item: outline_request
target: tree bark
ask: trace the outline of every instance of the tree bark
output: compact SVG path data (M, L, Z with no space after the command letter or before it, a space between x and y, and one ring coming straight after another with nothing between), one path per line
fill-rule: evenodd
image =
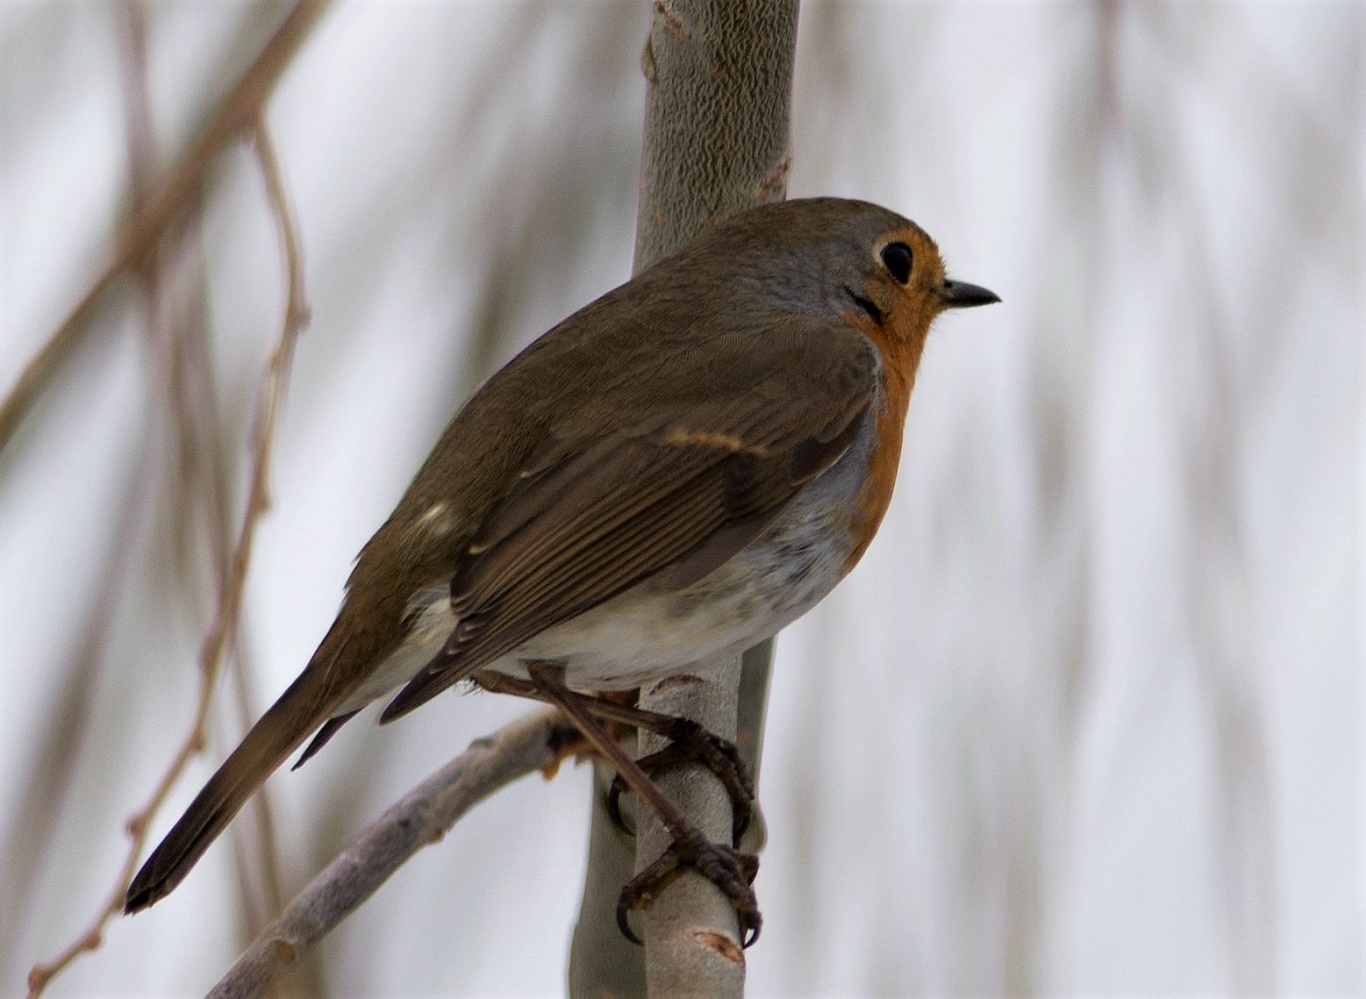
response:
M655 0L655 12L642 60L648 87L634 271L638 272L690 241L706 226L752 206L784 198L790 165L789 138L792 69L796 38L798 0ZM745 969L733 907L722 893L702 877L686 871L640 918L646 944L643 954L618 934L614 916L616 896L633 859L636 871L655 860L669 842L662 825L639 809L635 847L612 828L603 808L605 776L597 778L585 893L571 953L570 990L575 997L637 995L742 995ZM756 780L772 641L735 659L699 664L693 675L673 678L640 691L643 708L693 718L719 736L736 740ZM658 783L710 839L726 842L731 833L731 805L718 780L700 766L661 773ZM744 847L756 850L763 836L757 815ZM641 754L658 747L650 737L641 739Z

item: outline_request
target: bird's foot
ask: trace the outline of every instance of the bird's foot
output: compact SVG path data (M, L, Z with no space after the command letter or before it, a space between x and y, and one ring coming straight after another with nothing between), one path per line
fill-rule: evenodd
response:
M622 933L636 945L643 942L630 926L629 913L647 908L685 868L692 868L712 883L728 897L736 911L742 947L747 948L757 941L762 925L762 918L752 885L758 870L758 856L707 840L696 828L689 828L676 835L671 845L658 859L635 876L622 890L617 907L617 922Z

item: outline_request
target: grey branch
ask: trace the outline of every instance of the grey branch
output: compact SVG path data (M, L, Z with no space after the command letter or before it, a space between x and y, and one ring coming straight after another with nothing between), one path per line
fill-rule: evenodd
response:
M797 2L739 4L726 0L677 0L657 5L644 63L650 80L637 233L637 266L642 266L684 244L708 224L752 206L784 198L788 173L791 85L796 38ZM678 879L644 914L647 993L652 996L680 995L737 996L743 994L745 965L732 904L716 887L691 871ZM695 677L675 678L641 691L641 707L692 718L719 736L736 739L742 662L738 659L701 664ZM725 841L731 829L731 805L717 780L700 766L661 774L661 786L711 839ZM652 817L638 816L637 870L652 861L667 847L668 835ZM759 732L747 734L757 762ZM642 752L656 748L642 737Z
M654 0L654 17L642 61L649 86L636 239L635 269L639 271L691 240L708 224L760 203L783 200L790 166L789 135L791 88L796 35L798 0L752 3L733 0ZM598 776L584 897L571 951L570 992L577 999L595 999L610 995L674 995L741 996L744 984L744 962L731 903L714 886L689 872L672 884L643 915L646 960L621 939L611 917L632 847L610 828L600 802L605 775ZM772 642L766 642L740 659L699 665L696 677L674 678L641 692L641 707L692 718L719 736L736 739L754 774L757 770ZM730 801L709 771L691 767L672 769L657 782L706 836L724 841L731 831ZM661 825L637 808L636 870L653 861L668 843Z
M273 979L292 966L376 890L418 849L438 841L475 804L523 775L555 765L561 749L575 741L577 732L552 708L530 714L475 742L464 752L403 797L360 834L288 904L280 916L262 931L208 995L212 999L243 999L261 995Z

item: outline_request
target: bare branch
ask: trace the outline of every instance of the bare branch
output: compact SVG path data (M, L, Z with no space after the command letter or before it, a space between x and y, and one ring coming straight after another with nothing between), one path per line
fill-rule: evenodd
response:
M637 272L694 238L704 226L756 204L784 198L789 168L789 118L797 16L797 0L761 5L736 4L726 0L658 0L642 63L649 87L634 265ZM571 955L570 989L578 999L628 992L653 994L738 995L743 991L744 965L733 909L721 892L703 878L687 871L644 913L646 961L622 942L611 918L630 846L611 832L598 794L592 814L590 863ZM772 643L767 641L738 661L700 664L695 677L675 678L641 692L641 707L691 718L722 737L736 738L756 774ZM674 768L657 782L705 835L721 840L731 835L730 801L711 774L701 767ZM667 841L661 825L638 808L635 869L655 861Z
M676 0L658 4L644 58L649 87L635 262L638 270L687 243L706 225L754 205L784 198L790 165L789 120L797 18L797 0L754 7L717 0ZM644 913L646 986L650 995L691 994L729 997L743 994L745 966L732 905L716 887L700 876L687 871ZM641 707L692 718L716 734L735 740L739 715L761 727L766 682L744 685L754 702L741 709L742 661L700 663L695 676L673 678L641 691ZM725 839L731 828L731 803L714 776L701 767L686 767L661 775L660 786L710 838ZM656 820L638 808L636 871L653 862L667 844L667 834ZM745 733L756 771L761 731ZM766 669L771 642L746 657ZM641 752L657 748L649 736L641 734Z
M245 129L254 128L276 83L331 0L299 0L256 60L222 102L181 159L178 167L140 203L138 210L119 237L107 267L36 355L30 360L0 408L0 450L4 449L37 397L81 337L104 294L125 271L142 260L199 189L210 164Z
M552 772L567 747L579 744L578 732L554 709L540 709L517 720L488 737L474 741L467 750L398 801L348 845L249 946L209 994L210 999L243 999L260 995L276 976L293 966L422 847L439 841L472 806L510 783L538 769Z
M255 144L272 210L280 227L287 272L287 303L279 341L270 361L256 416L256 440L246 508L227 576L222 582L215 615L201 649L199 695L190 729L145 805L126 822L132 843L113 890L89 927L53 961L33 967L28 978L30 999L40 994L52 977L83 952L98 948L105 924L122 909L125 891L144 848L148 826L188 764L204 743L204 728L212 703L217 674L235 636L256 527L269 505L268 474L274 434L290 371L295 343L309 316L304 293L299 236L280 176L278 164L265 125L258 120L254 127Z
M689 869L676 879L641 916L645 943L645 975L648 993L653 996L688 995L720 997L743 995L746 966L735 909L729 898L703 876ZM735 740L741 663L737 658L700 665L695 675L673 677L641 690L640 704L648 709L691 718L722 738ZM657 776L656 782L710 840L728 842L732 829L732 802L719 780L702 765L673 768ZM645 808L637 806L637 872L655 861L670 845L671 835ZM639 742L642 755L662 748L663 740L642 731Z

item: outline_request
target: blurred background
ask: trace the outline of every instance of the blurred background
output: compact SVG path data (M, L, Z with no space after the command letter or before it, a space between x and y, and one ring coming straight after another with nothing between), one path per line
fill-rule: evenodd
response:
M1363 992L1362 641L1363 155L1366 151L1366 7L1356 0L1272 3L808 3L801 10L789 195L860 196L912 216L937 238L955 275L995 289L1005 304L941 319L924 355L895 499L876 545L835 596L779 638L760 791L771 833L757 887L767 921L748 961L751 995L1354 995ZM453 410L486 375L552 323L629 276L650 4L340 0L318 23L269 101L268 118L301 229L312 321L299 344L271 471L273 506L256 535L238 641L218 688L209 742L152 826L156 841L244 729L301 668L335 613L352 557L389 511ZM255 408L284 307L282 252L254 156L240 144L213 168L198 210L165 242L153 277L119 284L0 458L0 990L18 994L28 968L74 940L108 896L126 852L125 821L150 794L190 726L218 578L245 509ZM0 394L98 275L137 191L177 155L283 17L281 4L12 1L0 6ZM559 994L584 867L589 771L581 766L501 792L412 862L331 937L291 987L334 996ZM472 740L528 709L510 698L446 695L395 726L349 725L310 766L269 782L269 821L247 813L170 898L139 918L113 921L101 946L52 983L50 996L195 995L214 983L277 897L288 898L364 823Z

